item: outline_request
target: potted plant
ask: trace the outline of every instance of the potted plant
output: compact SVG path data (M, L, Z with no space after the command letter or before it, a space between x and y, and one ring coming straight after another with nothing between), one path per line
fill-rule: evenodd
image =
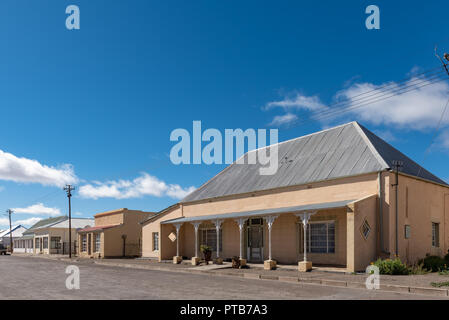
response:
M201 245L200 247L200 251L203 253L206 264L208 264L209 261L211 261L212 252L212 248L209 246L205 245Z

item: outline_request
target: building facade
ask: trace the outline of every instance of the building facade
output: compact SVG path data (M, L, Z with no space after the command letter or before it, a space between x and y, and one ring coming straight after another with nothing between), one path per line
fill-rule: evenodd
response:
M141 256L141 222L154 214L153 212L147 212L124 208L120 209L99 213L94 216L95 220L94 226L78 230L78 249L80 257L91 258L100 258L134 256Z
M280 263L286 264L299 263L300 270L310 270L310 264L340 266L350 271L362 271L378 257L393 257L397 254L404 262L413 263L427 254L444 255L449 248L449 186L399 151L356 122L340 126L278 144L279 165L276 174L269 176L259 175L260 164L247 164L248 153L244 157L246 164L232 164L177 204L166 209L142 223L143 256L156 258L160 260L172 259L176 262L188 258L196 265L200 257L199 247L202 243L211 246L217 262L236 256L243 262L264 262L269 269ZM393 164L395 160L403 164L397 184Z
M23 234L27 229L27 228L21 225L17 225L17 226L12 227L12 231L9 229L0 232L0 244L2 244L6 247L10 246L11 238L12 238L14 245L15 240L21 237Z
M76 230L94 225L94 219L78 218L72 218L70 231L71 235L71 244L69 242L69 220L67 216L62 216L41 220L23 233L22 237L15 239L15 246L20 250L15 252L20 252L38 254L69 254L69 244L71 247L72 253L76 253Z

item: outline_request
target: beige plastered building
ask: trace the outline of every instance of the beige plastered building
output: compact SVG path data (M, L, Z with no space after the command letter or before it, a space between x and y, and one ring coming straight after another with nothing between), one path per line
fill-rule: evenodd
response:
M99 213L94 216L95 221L94 226L78 230L78 251L80 257L104 258L113 257L133 257L141 255L141 246L142 240L141 226L140 222L147 219L155 213L136 210L129 210L125 208L115 210Z
M174 259L176 263L183 259L190 259L197 264L201 254L198 249L202 243L213 247L213 255L218 261L237 256L244 262L264 262L270 269L276 264L299 264L300 269L310 269L310 262L316 265L338 266L351 271L363 271L373 261L379 257L399 257L410 265L428 254L444 255L449 248L449 188L446 183L423 168L399 151L356 122L343 125L278 144L279 164L277 174L270 176L261 176L258 172L259 164L232 164L177 204L163 210L142 223L142 256L161 260ZM398 170L398 181L393 163L403 164Z

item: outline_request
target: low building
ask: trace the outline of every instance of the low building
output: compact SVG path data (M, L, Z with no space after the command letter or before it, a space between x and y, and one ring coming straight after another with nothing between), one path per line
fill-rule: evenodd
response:
M69 254L69 220L67 216L60 216L41 220L24 232L22 237L17 239L16 242L18 244L22 241L26 241L27 246L31 240L32 242L32 248L26 247L24 252L38 254ZM94 220L85 218L71 218L71 227L72 253L76 253L76 230L79 229L88 227L94 225Z
M94 214L95 222L93 226L78 230L78 249L80 257L100 258L134 256L141 256L141 227L140 222L155 214L154 212L147 212L123 208L115 210Z
M16 239L20 238L27 229L23 226L22 225L18 225L13 227L12 226L12 231L11 233L10 229L5 230L0 233L0 244L4 245L6 247L10 246L11 236L14 244ZM15 250L15 245L13 247Z
M243 159L245 164L233 163L178 203L162 211L143 222L143 256L164 260L173 258L176 263L188 257L195 265L200 258L199 245L211 245L216 262L236 256L243 262L264 262L269 270L277 263L288 264L298 263L299 270L310 270L311 264L340 266L350 271L363 271L375 258L399 256L404 262L413 263L429 254L444 255L449 248L449 224L445 223L449 216L449 185L431 173L367 129L356 122L346 124L277 144L279 159L277 172L272 175L260 175L261 164L248 164L248 152ZM395 163L403 163L396 181ZM272 146L251 152L275 151Z

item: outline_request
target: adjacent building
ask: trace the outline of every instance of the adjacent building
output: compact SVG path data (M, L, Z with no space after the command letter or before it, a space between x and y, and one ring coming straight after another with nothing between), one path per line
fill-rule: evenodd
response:
M60 216L41 220L25 231L21 237L15 240L15 248L19 249L14 252L22 252L38 254L68 254L69 250L69 220L67 216ZM71 218L71 241L72 253L76 253L76 230L91 226L95 223L93 219L79 218ZM25 243L22 249L21 243Z
M94 214L95 222L92 226L78 230L78 249L80 257L100 258L115 257L132 257L141 255L141 249L142 235L140 222L155 214L152 212L147 212L123 208L115 210Z
M18 225L13 227L12 226L12 231L9 229L0 232L0 244L2 244L6 247L8 247L9 246L11 241L12 236L13 244L16 239L20 238L27 229L23 226L22 225Z
M199 248L202 243L211 246L217 263L237 255L242 262L264 262L267 269L271 269L278 263L288 264L297 263L300 270L310 270L311 264L340 266L350 271L363 271L376 257L393 257L397 254L405 262L412 263L428 254L444 255L449 248L449 185L425 169L357 122L346 124L284 142L245 154L243 158L245 164L233 163L177 204L149 217L142 224L143 256L164 260L173 258L175 263L187 258L195 264L200 260ZM278 150L278 171L272 175L260 175L261 164L248 164L248 155L252 152L274 151L275 145ZM395 164L402 164L396 179Z

